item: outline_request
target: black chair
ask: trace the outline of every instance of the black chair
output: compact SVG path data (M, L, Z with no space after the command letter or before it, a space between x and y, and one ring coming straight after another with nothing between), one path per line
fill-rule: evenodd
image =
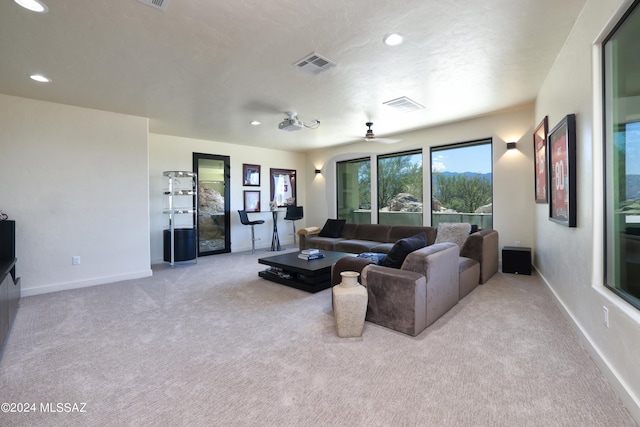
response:
M295 221L303 218L303 206L287 206L286 214L284 218L286 220L292 221L293 228L294 246L296 243L296 234Z
M250 225L251 227L252 243L252 254L255 254L255 240L254 226L256 225L263 224L266 222L263 220L250 221L248 217L247 212L244 210L238 210L241 222L244 225Z

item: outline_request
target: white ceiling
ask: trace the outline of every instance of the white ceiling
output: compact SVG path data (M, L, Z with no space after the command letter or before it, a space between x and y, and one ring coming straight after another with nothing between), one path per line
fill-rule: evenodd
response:
M385 136L489 113L532 101L579 14L586 0L169 0L165 12L134 0L44 0L50 11L45 14L31 13L9 0L0 1L0 93L151 118L150 132L288 150L306 150L357 141L366 131L365 123L371 119L376 136ZM314 51L337 63L336 67L318 75L308 74L291 65ZM319 128L288 132L277 129L287 111L296 111L302 121L321 120ZM427 108L404 114L382 104L405 95ZM406 41L398 47L388 47L381 42L385 33L400 32ZM34 73L42 73L54 80L48 84L35 83L27 77ZM262 121L262 126L250 126L252 120Z

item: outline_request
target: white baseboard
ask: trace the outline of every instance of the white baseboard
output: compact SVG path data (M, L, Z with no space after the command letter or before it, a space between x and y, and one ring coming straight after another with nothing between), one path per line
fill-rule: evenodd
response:
M21 297L25 297L42 294L66 290L76 289L111 283L120 281L136 279L152 276L152 269L142 271L129 273L120 275L108 276L79 281L54 284L37 287L33 288L21 289Z
M627 385L625 379L619 373L606 357L584 329L551 286L544 276L534 265L533 267L551 293L556 303L565 317L567 318L580 338L583 345L600 370L607 379L620 399L636 422L640 425L640 400Z

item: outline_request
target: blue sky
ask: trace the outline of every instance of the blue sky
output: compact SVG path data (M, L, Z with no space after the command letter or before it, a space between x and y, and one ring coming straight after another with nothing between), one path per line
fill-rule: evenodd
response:
M627 124L625 138L626 136L626 175L640 175L640 123L635 123Z
M487 173L491 172L491 164L492 160L491 153L491 144L482 144L482 145L463 147L432 152L432 171L437 172L460 172Z

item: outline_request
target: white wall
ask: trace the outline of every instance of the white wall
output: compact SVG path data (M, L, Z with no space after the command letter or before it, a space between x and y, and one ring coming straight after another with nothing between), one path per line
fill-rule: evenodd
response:
M16 241L17 273L21 278L23 296L147 276L151 274L149 256L147 119L9 96L0 95L0 208L16 221ZM72 266L72 256L81 256L81 265Z
M305 217L312 208L306 205L308 198L303 184L314 171L306 166L306 154L237 145L211 141L156 134L150 134L149 167L150 192L151 250L151 259L154 264L163 262L163 253L162 230L168 227L168 216L161 213L167 202L162 192L167 186L163 171L172 170L192 171L192 156L193 152L230 156L231 173L230 194L231 230L231 246L232 252L251 250L251 228L240 223L237 211L243 209L243 190L259 190L261 194L261 209L268 212L270 195L270 168L285 169L295 169L298 181L297 188L297 203L305 208ZM264 219L266 224L256 226L256 249L270 248L273 222L271 212L250 214L250 219ZM261 187L242 187L242 163L261 165ZM291 223L283 221L284 211L278 214L278 228L281 245L293 244L293 233ZM303 227L306 219L295 222L297 227Z
M316 167L322 167L323 172L322 176L309 176L307 183L308 193L324 197L314 197L314 209L307 214L307 226L315 225L322 226L327 218L336 218L335 169L336 161L351 159L378 154L395 152L418 148L423 148L423 165L430 165L430 147L481 139L489 137L493 138L494 229L498 230L502 247L512 245L518 240L522 246L534 247L534 227L533 160L533 103L510 110L465 121L393 136L402 139L399 143L389 145L372 142L363 142L329 149L312 151L308 155L308 164L305 168L311 170ZM430 199L429 174L424 173L425 201ZM506 150L506 141L517 141L517 150ZM430 225L430 216L427 212L424 217L424 225Z
M577 228L568 228L548 221L548 205L537 205L535 211L537 253L534 264L582 335L594 358L609 377L636 420L640 420L640 370L637 365L640 352L640 313L603 286L603 227L602 140L600 106L600 55L594 42L605 28L612 25L611 19L623 5L629 5L632 1L608 0L589 0L542 87L536 103L535 116L537 122L548 114L550 129L567 114L576 113L577 126ZM609 308L610 328L604 327L602 309L603 305Z

